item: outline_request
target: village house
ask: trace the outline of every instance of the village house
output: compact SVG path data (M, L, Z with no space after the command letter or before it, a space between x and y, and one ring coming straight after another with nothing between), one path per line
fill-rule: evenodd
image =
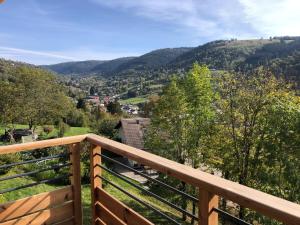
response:
M90 95L89 97L88 95L85 99L85 101L93 105L100 105L100 100L98 95Z
M144 133L147 127L150 123L150 119L148 118L124 118L119 121L119 122L115 128L119 130L119 135L121 142L130 146L140 149L144 150ZM129 161L130 165L135 167L138 166L135 162L131 161Z
M144 133L147 127L150 123L150 119L148 118L124 118L119 121L119 122L115 128L119 130L119 136L122 142L123 143L139 149L144 149Z

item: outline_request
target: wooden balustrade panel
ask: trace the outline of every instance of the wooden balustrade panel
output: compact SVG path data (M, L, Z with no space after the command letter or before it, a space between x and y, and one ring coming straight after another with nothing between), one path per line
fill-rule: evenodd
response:
M1 223L0 224L3 225L43 225L49 225L63 221L67 218L69 218L73 217L73 202L70 202L58 207L44 210L18 218Z
M100 214L99 212L100 219L106 222L106 220L105 219L109 217L107 214L112 214L124 223L120 223L122 224L133 225L155 225L149 221L145 218L112 196L102 189L101 188L97 188L97 198L100 204L99 203ZM100 217L104 215L106 218L104 218ZM101 213L101 210L105 212ZM110 212L106 212L107 209Z
M8 225L12 224L16 225L31 224L48 224L56 222L64 221L69 218L73 218L74 215L73 210L73 197L72 186L67 187L50 192L47 192L25 198L21 199L11 202L5 203L0 205L0 225Z
M95 207L100 218L104 223L114 225L126 225L126 223L124 222L110 211L110 210L105 207L105 206L98 202L99 203L96 203Z

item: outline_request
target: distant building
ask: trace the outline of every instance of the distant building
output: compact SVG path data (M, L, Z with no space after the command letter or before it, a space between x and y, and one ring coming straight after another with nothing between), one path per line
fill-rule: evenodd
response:
M110 101L110 97L109 96L105 96L103 100L105 105L108 105Z
M148 118L131 118L129 119L121 119L115 128L120 130L119 131L119 135L122 142L123 143L136 148L144 150L144 133L147 127L150 123L150 119ZM136 162L132 160L128 160L128 164L133 167L140 168L141 168L141 165Z
M139 149L144 149L144 133L147 127L150 123L150 119L148 118L130 118L128 119L121 119L115 128L120 130L119 131L119 135L121 139L122 143L126 144Z
M95 95L89 95L91 96L87 96L85 99L85 101L94 105L99 105L100 103L100 101L99 96Z

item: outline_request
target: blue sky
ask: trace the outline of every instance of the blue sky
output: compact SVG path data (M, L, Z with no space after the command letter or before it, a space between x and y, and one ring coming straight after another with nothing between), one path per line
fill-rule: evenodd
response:
M300 35L300 1L296 0L5 0L0 6L0 57L36 64L49 64L68 61L95 59L106 60L126 56L137 56L158 48L189 46L197 46L211 40L235 38L242 39L286 35Z

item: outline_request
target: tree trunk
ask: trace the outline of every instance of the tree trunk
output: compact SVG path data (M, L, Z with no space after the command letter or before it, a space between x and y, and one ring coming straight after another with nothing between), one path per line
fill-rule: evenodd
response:
M28 125L30 130L31 130L33 126L33 122L30 118L29 124Z

